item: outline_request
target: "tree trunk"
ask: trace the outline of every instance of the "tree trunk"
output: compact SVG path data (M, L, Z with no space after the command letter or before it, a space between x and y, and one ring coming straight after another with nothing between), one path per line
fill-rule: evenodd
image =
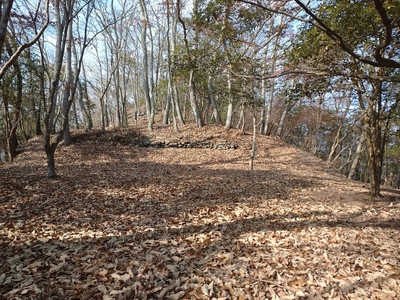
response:
M8 151L10 161L14 161L13 160L17 154L18 141L17 136L17 130L18 124L20 121L21 110L22 100L23 78L22 77L21 70L18 63L15 63L15 67L17 71L17 92L16 101L14 107L12 123L11 130L9 134L8 141L9 148Z
M62 118L66 121L64 133L64 145L69 146L71 143L71 136L69 120L69 112L71 92L72 87L73 83L72 78L72 45L73 41L72 34L72 22L70 22L67 31L66 44L65 77L63 96L62 105Z
M49 134L47 132L45 135L45 150L46 154L47 170L47 177L50 178L55 178L57 175L55 169L55 153L56 145L53 143L51 143L51 138Z
M65 129L68 123L68 115L76 89L82 63L84 52L87 45L87 36L89 16L93 7L93 2L88 2L86 6L85 27L84 31L85 35L82 41L82 47L77 70L75 70L75 78L74 82L70 81L72 84L65 88L70 89L70 93L68 105L63 106L63 117L60 125L60 129L52 141L51 135L55 124L52 118L52 114L55 110L57 104L58 90L58 86L60 82L61 72L63 66L64 54L69 35L70 26L72 26L73 18L72 14L74 9L75 0L70 0L63 3L59 2L55 2L56 26L56 34L57 32L55 47L55 61L54 65L53 76L51 80L51 84L47 101L43 101L46 107L45 122L46 131L45 134L45 150L47 158L47 173L48 177L56 177L54 156L57 146L64 136ZM42 58L44 63L44 56L42 51Z
M222 123L219 113L217 105L215 99L214 88L214 84L213 86L214 79L212 75L209 75L208 78L208 90L209 94L210 102L213 112L213 116L217 125L221 125Z
M0 56L1 56L3 49L3 45L6 38L7 32L7 28L10 15L14 0L5 0L7 1L2 1L3 8L0 12Z
M340 153L345 150L340 150L338 154L337 152L339 147L348 136L349 136L351 132L352 131L348 130L344 132L343 131L344 124L347 122L347 116L350 109L351 103L351 99L346 97L347 99L346 108L343 114L341 116L338 108L337 112L338 116L340 116L338 127L336 131L335 137L332 142L327 160L328 164L334 161L335 159L339 157ZM348 159L348 164L351 160L351 152ZM337 153L336 157L334 158L335 153ZM357 121L354 121L354 126L356 122ZM344 149L343 146L342 149Z
M174 88L175 82L174 78L175 60L174 56L175 54L176 37L177 25L177 18L176 14L174 10L174 5L169 2L166 3L167 7L167 72L168 88L168 92L166 101L164 109L163 120L163 124L165 125L169 124L169 118L171 106L172 103L173 109L173 114L174 122L176 121L175 116L175 111L180 115L180 108L175 106L176 97Z
M264 106L263 111L265 110L265 116L263 116L263 120L262 125L260 129L261 134L270 135L271 130L270 126L271 120L271 116L275 93L275 79L273 78L269 80L271 81L271 85L269 91L269 97L266 110ZM282 34L280 34L276 37L273 49L273 54L271 66L271 74L274 74L276 70L276 65L278 58L279 44L281 40ZM282 25L283 19L283 15L282 14L279 19L279 27L283 26ZM265 67L267 58L266 52L263 59L263 64ZM263 79L263 87L266 89L265 85L266 85L265 79ZM271 31L274 23L275 22L271 22ZM266 90L265 90L265 94L263 98L266 100Z
M350 179L353 179L354 174L357 169L359 160L362 153L364 144L366 137L366 136L365 132L362 132L360 136L360 138L357 145L355 156L351 165L349 173L347 177Z
M9 160L12 161L17 154L18 141L17 136L17 132L18 124L20 120L22 101L23 79L20 66L17 59L13 64L15 70L17 82L16 81L17 88L14 103L12 103L12 118L9 111L9 107L10 103L6 99L10 96L6 94L2 97L4 98L5 121L6 128L7 150ZM6 47L9 55L11 56L14 51L13 50L10 42L6 41Z
M241 130L242 134L244 132L245 122L245 110L243 105L240 105L240 109L239 116L236 126L236 128Z
M254 160L256 153L257 143L256 138L257 130L256 117L256 113L253 113L253 134L252 147L250 157L250 170L253 171L254 169Z
M141 37L143 61L143 89L145 94L146 102L146 108L148 127L148 131L153 131L154 117L154 105L153 84L152 73L149 74L149 71L152 66L153 49L152 48L152 40L150 41L151 45L150 60L149 64L149 57L147 45L147 29L151 30L149 26L150 22L149 23L145 0L140 0L140 5L142 16L142 28Z
M280 122L279 120L278 128L276 134L277 136L282 137L282 133L285 120L288 112L289 112L290 108L289 103L286 103L284 107L284 109L281 115Z
M323 102L323 97L320 93L316 109L316 121L314 130L312 132L310 150L310 152L314 154L314 156L317 152L318 146L318 134L321 126L322 120L322 111L321 107Z
M196 100L195 87L194 74L194 70L192 69L190 70L189 79L189 99L192 109L197 127L200 128L203 126L203 122L201 114Z
M361 108L364 113L364 126L368 155L368 166L371 196L376 197L380 196L380 189L382 178L382 172L384 153L386 142L386 132L387 134L390 118L390 110L386 112L383 104L382 93L382 87L383 83L379 81L374 81L368 82L371 84L369 97L364 102L363 93L363 87L360 79L356 83L358 100Z
M232 127L233 113L233 101L232 88L231 84L232 84L231 74L229 72L228 75L227 81L228 87L228 100L229 100L227 112L225 125L225 129L229 129Z

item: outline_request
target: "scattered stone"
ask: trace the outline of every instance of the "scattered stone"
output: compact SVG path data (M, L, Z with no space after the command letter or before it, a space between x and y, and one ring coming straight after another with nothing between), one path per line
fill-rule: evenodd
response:
M227 142L220 143L206 142L201 141L199 142L191 142L185 141L187 142L178 141L180 142L162 141L150 141L146 142L142 141L139 143L135 144L135 146L142 147L165 148L198 148L209 149L230 150L234 150L239 148L240 147L236 144L231 144Z
M7 162L7 151L4 149L0 149L0 161L4 163Z

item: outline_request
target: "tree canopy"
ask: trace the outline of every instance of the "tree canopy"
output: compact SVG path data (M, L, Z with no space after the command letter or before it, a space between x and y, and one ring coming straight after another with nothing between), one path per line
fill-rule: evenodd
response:
M136 124L145 118L150 131L160 114L165 125L174 124L176 133L185 122L195 122L198 127L214 123L251 131L257 125L261 134L275 135L326 159L349 177L370 182L372 195L379 196L381 183L396 182L387 178L391 170L397 170L391 157L395 148L399 100L400 64L400 8L396 0L347 1L337 0L305 3L299 0L273 1L227 0L209 1L205 0L156 2L143 0L138 2L115 0L110 2L69 0L28 2L16 0L1 2L0 36L1 66L0 70L2 90L0 105L2 113L0 148L7 149L10 160L16 155L19 143L35 135L45 133L49 177L56 176L54 156L59 142L69 143L69 130L99 127L103 129Z

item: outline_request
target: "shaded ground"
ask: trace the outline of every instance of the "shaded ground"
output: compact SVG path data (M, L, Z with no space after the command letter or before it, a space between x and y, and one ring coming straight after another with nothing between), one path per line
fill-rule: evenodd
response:
M14 163L0 166L0 293L5 299L400 299L399 224L400 201L398 191L385 191L383 199L374 203L368 195L367 186L348 180L327 167L322 161L299 149L289 146L274 138L259 137L255 171L248 171L251 136L217 127L198 129L186 126L178 136L168 128L157 128L154 134L146 135L130 129L104 133L99 132L74 134L74 144L68 147L61 146L56 155L58 178L54 180L47 179L42 141L38 138L30 141ZM154 141L187 141L238 144L237 150L137 147L142 139Z

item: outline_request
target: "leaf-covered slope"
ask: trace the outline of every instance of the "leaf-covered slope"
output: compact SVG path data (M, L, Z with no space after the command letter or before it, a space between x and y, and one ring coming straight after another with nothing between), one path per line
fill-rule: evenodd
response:
M147 135L132 129L109 132L75 133L73 145L60 148L56 153L56 162L59 178L52 180L45 178L45 159L41 140L37 138L25 145L24 153L12 164L0 166L0 291L5 299L179 299L395 299L400 297L399 226L400 205L395 191L386 191L386 198L378 202L370 201L366 187L344 178L325 166L322 161L299 149L289 146L274 138L258 137L258 148L254 171L248 171L251 137L217 127L193 128L188 126L177 136L168 128L157 128L154 134ZM239 148L226 150L203 148L143 148L130 141L143 139L153 141L187 141L237 144Z

